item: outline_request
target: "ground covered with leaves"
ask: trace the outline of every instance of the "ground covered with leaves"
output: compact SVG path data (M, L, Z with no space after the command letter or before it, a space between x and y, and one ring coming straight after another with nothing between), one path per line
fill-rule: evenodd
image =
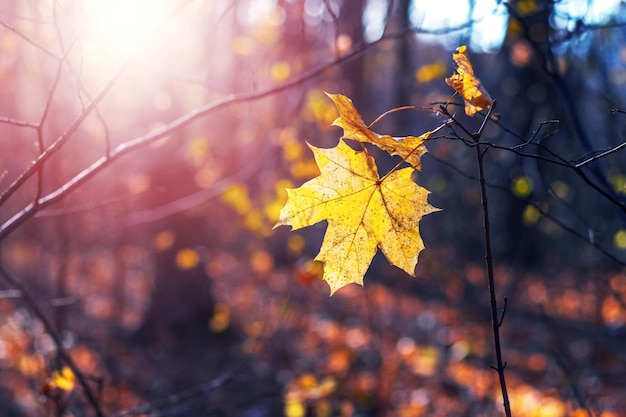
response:
M148 251L127 247L127 276L134 276L133 302L127 302L120 316L110 255L101 250L84 259L90 279L76 283L86 298L69 305L70 318L64 338L69 352L97 390L106 416L150 415L175 416L227 415L240 416L487 416L501 413L501 400L496 371L490 368L494 362L485 273L481 263L455 268L447 261L452 252L444 248L429 248L413 278L383 262L375 262L364 286L348 285L330 299L328 286L321 280L319 267L306 257L292 266L280 264L267 249L251 243L245 251L212 250L194 268L211 282L215 303L211 320L185 327L181 324L164 327L147 339L138 332L150 298L150 279L136 262ZM619 416L626 407L622 393L626 385L623 344L625 311L620 301L626 294L626 275L584 276L578 271L565 271L551 278L501 267L496 270L497 283L509 300L502 328L507 378L513 413L517 416ZM55 368L54 348L40 322L16 302L2 299L2 400L0 404L4 416L61 415L79 415L89 408L79 383L64 388L62 379L50 371Z

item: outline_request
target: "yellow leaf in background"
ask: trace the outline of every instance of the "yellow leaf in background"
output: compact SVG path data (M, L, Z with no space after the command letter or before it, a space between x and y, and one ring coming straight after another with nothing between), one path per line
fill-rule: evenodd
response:
M416 169L421 169L420 157L427 151L423 144L430 136L433 132L428 132L418 137L408 136L404 138L394 138L388 135L378 135L367 127L363 121L360 114L354 106L351 99L341 94L327 94L335 104L340 116L332 124L344 129L344 135L343 137L361 142L373 144L392 155L397 155L401 157Z
M280 211L284 205L286 199L279 198L275 198L263 206L263 213L267 219L274 223L278 220Z
M290 174L295 178L311 178L311 177L319 174L319 171L314 161L310 160L301 160L293 163L290 167Z
M296 140L295 140L284 143L282 147L283 159L287 161L295 161L301 158L303 152L305 148L302 143Z
M285 399L284 412L284 417L306 417L306 407L300 399L295 396L290 396Z
M424 247L419 231L419 222L423 215L439 210L427 203L428 191L413 182L411 176L414 170L409 168L393 171L380 179L373 157L369 157L365 151L356 152L341 140L335 148L321 149L309 145L322 174L295 189L288 189L288 199L276 225L291 225L294 230L328 220L328 227L320 251L315 259L324 263L324 278L330 286L331 295L340 288L350 283L362 284L364 275L379 247L390 262L413 276L419 253Z
M76 379L75 375L69 367L64 366L61 371L53 371L51 378L51 385L64 391L72 391L75 385Z
M249 197L248 190L247 186L242 183L237 183L239 184L234 184L226 189L222 194L221 197L222 200L236 210L239 214L243 215L249 212L252 208L252 204Z
M436 60L435 62L421 66L416 70L415 75L416 81L421 84L426 83L444 76L447 72L447 68L444 62L440 60Z
M318 90L312 90L307 94L306 103L302 117L305 120L313 122L317 122L319 128L326 130L328 130L331 123L336 117L336 113L334 108L328 101L323 92Z
M246 229L252 231L259 231L263 227L264 223L263 216L258 210L253 210L245 214L243 221L243 224Z
M449 78L445 79L446 83L455 90L458 94L462 96L465 102L465 111L468 116L472 117L476 112L490 107L492 100L489 94L484 88L480 80L474 76L474 71L470 61L467 46L463 45L458 47L456 53L453 54L453 59L457 66L456 73Z

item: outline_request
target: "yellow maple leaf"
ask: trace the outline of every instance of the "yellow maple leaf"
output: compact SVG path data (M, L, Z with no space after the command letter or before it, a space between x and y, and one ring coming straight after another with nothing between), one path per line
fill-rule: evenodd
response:
M411 168L395 170L381 178L374 161L365 151L355 151L342 140L335 148L323 149L309 145L322 174L295 189L287 189L288 199L276 225L291 225L294 230L328 220L328 227L320 251L315 259L324 263L324 279L328 282L332 294L349 283L363 284L363 277L379 247L390 262L413 276L419 253L424 247L419 231L419 222L423 216L437 210L427 202L428 191L414 183L410 175L415 171Z
M64 391L72 391L75 385L76 379L75 375L69 367L65 366L59 371L53 371L51 378L51 385Z
M481 81L474 75L474 71L470 61L467 46L463 45L457 48L456 53L453 54L453 59L457 65L456 72L449 78L445 79L446 83L462 96L465 102L465 111L468 116L472 117L476 112L490 107L492 102L490 95L482 85Z
M387 135L380 135L374 132L365 125L360 114L354 106L351 99L341 94L327 94L335 104L340 116L332 124L344 129L344 133L343 137L361 142L369 143L373 144L392 155L397 155L401 157L416 169L421 169L420 157L427 151L423 143L431 136L432 132L427 132L419 137L409 136L402 138L397 138Z

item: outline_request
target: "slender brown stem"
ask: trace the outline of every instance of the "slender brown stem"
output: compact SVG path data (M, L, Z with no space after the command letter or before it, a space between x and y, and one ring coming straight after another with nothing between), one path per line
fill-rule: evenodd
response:
M496 357L496 367L492 367L498 372L499 381L502 394L504 408L506 417L512 417L504 372L506 364L502 358L502 354L499 329L500 331L506 310L507 302L507 298L504 299L504 305L501 318L498 314L498 306L496 297L491 240L488 199L486 185L483 160L488 148L483 148L480 143L480 138L488 120L496 106L495 99L491 105L487 115L484 119L478 132L470 136L476 143L475 147L481 193L481 200L483 215L483 225L485 245L485 259L488 278L488 284L490 296L490 303L491 317L494 339L494 345Z
M496 101L494 100L491 105L487 114L477 133L471 133L467 128L457 121L444 105L440 106L439 111L446 116L467 135L471 138L475 145L475 149L478 168L478 176L481 192L481 199L483 215L483 225L485 245L485 259L488 278L488 284L490 296L490 307L496 357L496 366L492 367L497 371L501 390L506 417L512 417L504 372L506 364L502 358L502 354L499 329L502 325L507 305L507 299L505 299L501 318L498 314L498 306L496 297L491 240L488 200L483 160L489 145L481 143L480 139L487 122L496 106Z
M493 268L493 263L489 217L488 202L485 179L483 161L485 153L480 146L476 146L476 154L478 165L479 180L481 191L481 197L483 216L483 226L485 238L485 256L488 278L490 297L490 305L496 357L496 365L495 369L498 374L506 417L511 417L510 403L509 401L504 372L505 366L502 357L499 329L502 323L498 316L498 309L496 297Z

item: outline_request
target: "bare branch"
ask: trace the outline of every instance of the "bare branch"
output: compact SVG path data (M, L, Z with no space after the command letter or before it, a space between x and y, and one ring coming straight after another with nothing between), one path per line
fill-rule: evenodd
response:
M124 71L129 61L123 64L107 82L96 95L92 101L88 103L84 110L77 116L64 133L60 136L32 162L30 166L11 183L0 195L0 206L4 204L23 184L27 180L35 173L40 170L42 165L53 155L62 148L67 141L78 129L82 123L96 106L106 95L112 88Z
M116 417L129 417L139 415L150 415L154 414L161 415L160 412L164 408L180 404L198 396L206 394L222 386L233 377L235 369L230 369L214 379L198 386L192 387L177 393L133 409L129 410L117 415Z
M499 320L497 326L500 327L502 326L505 316L507 310L508 302L508 297L504 297L503 304L502 312Z
M389 35L374 42L360 46L344 56L336 58L327 63L320 65L298 75L279 85L250 93L235 95L230 95L199 107L183 115L155 131L126 141L113 149L106 155L97 160L56 190L29 204L0 226L0 240L2 240L25 221L33 217L38 211L63 198L102 169L121 157L150 144L193 122L214 112L233 104L253 101L272 96L301 84L320 75L330 67L338 65L355 57L383 42L411 34L414 30L404 30ZM40 169L42 164L61 148L68 139L74 134L85 119L110 90L129 64L130 60L123 63L117 71L86 106L65 132L49 147L11 184L3 192L0 196L0 206L29 178Z
M477 145L475 149L478 168L478 181L480 186L484 236L485 252L485 261L487 273L490 301L491 318L493 334L494 347L496 359L496 368L498 375L505 414L507 417L511 417L511 410L506 383L505 374L506 361L504 363L501 347L500 332L500 328L502 321L498 319L498 314L494 274L489 211L488 197L484 169L484 158L485 152L483 152L481 146ZM471 136L474 141L479 142L481 131ZM467 131L464 127L463 131Z
M340 25L338 17L332 8L330 0L323 0L325 6L327 11L330 15L333 21L334 25L334 49L336 54L340 54L339 53L338 43L340 34Z
M104 417L99 401L88 382L86 377L63 346L63 342L61 337L47 317L43 312L34 298L23 284L15 277L0 263L0 273L6 282L20 292L20 298L25 302L36 317L40 320L46 331L50 336L57 350L59 356L71 369L84 391L88 401L96 413L97 417Z
M524 146L517 145L513 147L500 145L489 142L476 142L466 141L457 136L448 139L460 140L470 147L479 146L483 146L496 149L510 151L520 156L539 160L571 170L575 173L589 186L626 213L626 202L619 198L614 192L610 192L592 180L583 169L589 162L595 161L620 150L626 147L626 144L621 144L581 163L577 164L566 160L542 144L528 141L523 144ZM527 153L522 151L523 147L531 144L549 153L553 157L549 158L535 153ZM469 133L464 129L464 133ZM445 112L442 114L451 114Z
M593 247L599 252L618 265L626 267L626 262L620 259L586 234L584 234L567 225L540 207L540 205L535 203L528 203L532 206L544 217L555 223L565 231L583 242ZM479 178L472 174L465 172L452 163L434 156L432 153L427 153L426 156L449 168L465 178L472 180L476 180ZM510 189L495 183L487 181L486 184L489 188L497 189L511 196L512 196Z
M0 299L13 299L22 298L22 293L20 290L14 289L9 289L7 290L1 290L0 293Z
M44 163L53 155L64 146L65 143L70 139L90 113L93 111L100 102L109 92L134 59L135 52L130 57L123 62L114 73L112 77L108 80L94 97L85 107L69 126L45 151L41 152L34 162L11 183L0 195L0 206L1 206L36 172L40 170ZM188 1L182 1L168 16L179 10ZM142 45L138 45L135 50L139 50ZM166 20L164 18L161 24L164 24ZM38 204L36 200L34 207Z
M14 33L28 43L41 51L46 55L60 62L61 58L43 46L39 44L18 30L14 27L8 24L1 20L0 21L0 25L6 29Z
M531 28L526 20L527 17L521 16L515 8L507 2L503 2L509 13L520 24L524 36L534 50L541 59L541 68L551 79L560 94L568 116L578 139L583 148L589 152L593 150L592 143L581 123L582 118L579 114L578 109L574 106L574 102L571 91L560 72L553 49L554 44L550 41L544 44L538 43L531 33ZM626 211L626 207L620 200L607 180L601 168L596 165L592 171L597 180L601 184L594 183L594 188L610 200L617 203L623 211ZM585 174L585 181L592 182ZM537 13L545 12L538 9Z
M626 111L616 108L609 110L613 113L617 113L626 114Z
M620 150L625 147L626 147L626 141L619 145L604 151L599 154L589 158L581 162L574 165L575 168L578 169L589 163L596 161L606 156L616 152Z
M11 117L0 116L0 123L14 125L12 126L31 128L36 129L38 128L38 124L21 120L11 118Z

